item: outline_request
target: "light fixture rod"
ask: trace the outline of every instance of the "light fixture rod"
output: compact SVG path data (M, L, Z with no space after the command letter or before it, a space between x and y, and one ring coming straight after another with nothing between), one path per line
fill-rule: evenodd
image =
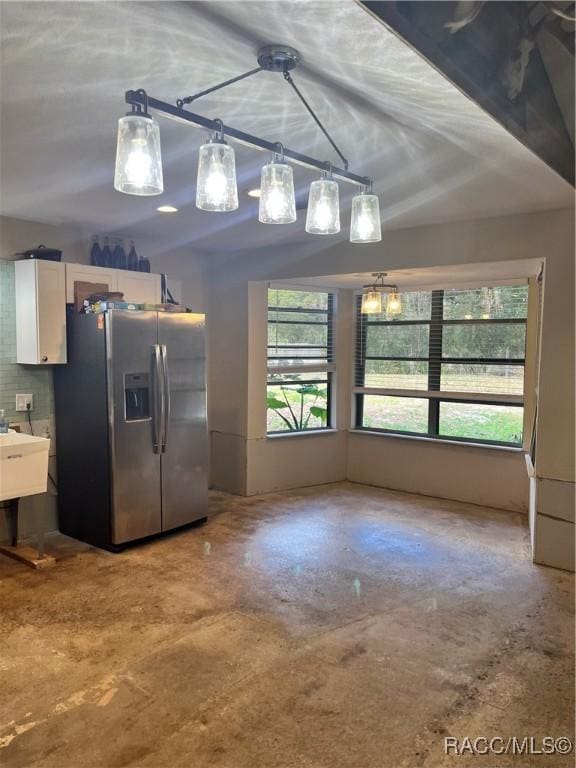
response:
M128 90L125 95L125 99L128 104L143 106L147 98L148 109L155 110L168 118L186 123L212 131L220 130L220 121L210 119L195 113L189 112L181 106L170 104L149 96L141 90ZM227 138L257 150L269 152L273 155L277 152L278 144L239 130L224 124L222 127ZM323 171L327 170L329 164L288 148L284 148L284 157L296 164L312 169ZM333 176L350 183L364 187L368 187L371 182L370 178L353 173L346 169L331 166Z
M216 85L181 99L177 99L177 105L182 106L191 103L201 97L251 76L259 72L263 71L263 67L259 66L242 74L222 82Z
M332 146L342 161L345 169L348 170L349 163L331 136L296 85L289 72L285 70L283 75L285 80L293 89L311 116Z

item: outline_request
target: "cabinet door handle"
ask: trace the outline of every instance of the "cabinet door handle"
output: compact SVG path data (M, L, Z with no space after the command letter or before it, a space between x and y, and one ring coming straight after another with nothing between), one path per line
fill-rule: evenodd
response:
M43 355L41 359L43 363L48 361L48 356L44 355L44 357Z

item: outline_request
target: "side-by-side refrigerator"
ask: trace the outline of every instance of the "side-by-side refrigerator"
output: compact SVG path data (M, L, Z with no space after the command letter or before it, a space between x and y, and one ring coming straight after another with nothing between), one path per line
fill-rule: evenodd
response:
M99 314L70 314L67 321L68 363L55 369L56 442L58 481L59 528L63 533L103 548L116 549L130 542L183 526L207 517L208 473L208 439L206 414L205 320L202 314L117 310Z

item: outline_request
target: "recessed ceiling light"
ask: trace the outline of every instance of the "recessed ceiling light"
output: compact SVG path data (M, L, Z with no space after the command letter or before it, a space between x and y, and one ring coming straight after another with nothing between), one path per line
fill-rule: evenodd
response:
M163 213L171 213L178 212L178 208L175 207L170 205L162 205L157 208L157 211Z
M248 196L252 197L253 198L260 198L261 194L261 192L260 188L254 188L256 189L252 189L247 192Z

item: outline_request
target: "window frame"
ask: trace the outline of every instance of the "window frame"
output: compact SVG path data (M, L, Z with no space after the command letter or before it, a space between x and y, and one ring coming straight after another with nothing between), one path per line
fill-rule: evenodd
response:
M282 382L270 382L270 374L310 374L310 378L303 378L299 381L285 382L286 385L303 385L326 384L327 395L326 400L326 424L322 426L314 426L301 429L290 429L269 431L266 426L266 436L275 438L290 435L302 435L335 430L333 404L336 367L335 358L335 324L336 292L322 287L306 288L289 285L279 285L269 284L267 288L266 381L266 394L269 387ZM317 358L307 364L306 357L300 358L301 362L297 364L270 365L270 349L295 349L293 345L269 345L268 340L268 330L271 322L270 311L275 311L290 314L315 314L326 315L325 323L290 320L277 320L273 322L283 325L299 324L311 326L325 325L327 329L327 346L311 346L307 349L326 349L325 362L318 362ZM271 307L267 295L269 290L283 290L302 293L327 294L327 309L284 307ZM317 374L326 374L326 382L313 378ZM285 360L297 359L297 355L286 355ZM282 356L275 356L272 360L282 360Z
M521 449L523 437L519 442L513 442L445 435L440 432L440 403L469 403L473 405L495 405L524 408L524 393L516 395L499 393L479 393L471 391L455 392L441 390L441 378L442 364L519 365L525 371L527 318L498 318L444 319L444 292L455 287L445 289L436 289L429 291L431 295L431 311L429 319L402 320L398 319L370 321L369 316L361 314L361 293L356 294L355 310L356 338L353 393L354 403L354 429L362 432L379 433L463 443ZM499 325L502 324L525 325L524 356L520 358L443 357L443 330L445 326ZM428 400L428 428L426 432L418 432L363 426L364 395L374 395L411 398ZM379 356L366 356L367 330L369 324L380 326L397 326L429 325L428 357ZM419 390L385 387L364 387L366 360L380 360L426 362L428 366L428 388Z

